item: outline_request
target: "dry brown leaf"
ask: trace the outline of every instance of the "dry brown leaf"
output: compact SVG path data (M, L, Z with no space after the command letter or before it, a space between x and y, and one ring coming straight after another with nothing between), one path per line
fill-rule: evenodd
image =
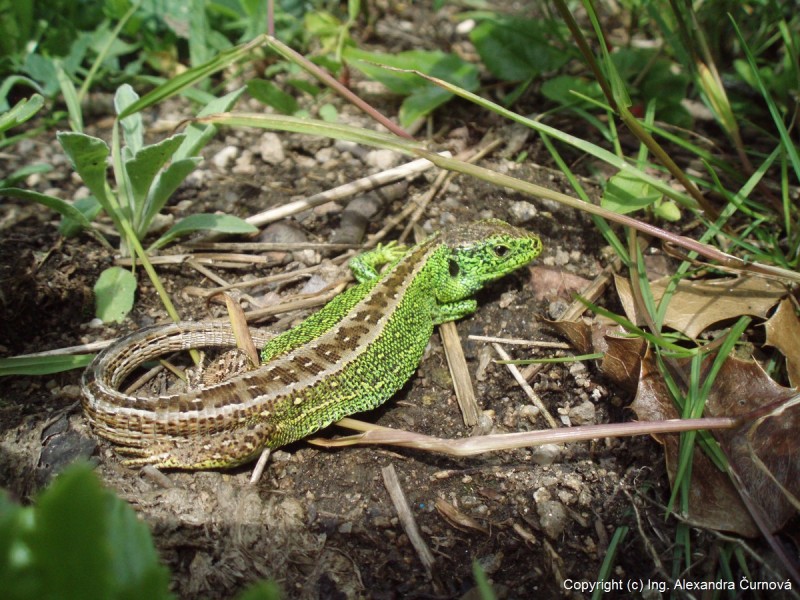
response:
M488 529L482 525L472 517L460 511L455 507L443 499L438 498L435 503L435 507L440 514L452 525L458 529L468 532L472 530L480 532L486 535L490 535Z
M794 387L800 386L800 322L795 311L793 302L787 298L781 302L775 314L765 323L766 335L765 343L778 349L784 356L786 360L786 368L790 384Z
M786 426L796 433L800 424L800 405L785 409L780 416L767 417L755 427L749 423L738 429L718 433L717 438L728 456L731 466L738 474L752 502L759 506L771 531L777 531L794 514L795 509L780 486L796 497L800 494L800 454L796 435L787 435ZM735 532L750 537L758 535L759 531L728 475L719 471L698 448L694 454L692 470L689 519L695 524L708 528ZM755 362L729 358L719 372L708 400L707 416L739 416L770 406L785 403L795 392L772 381ZM632 407L641 421L678 418L678 414L665 384L649 352L642 363L639 388ZM676 473L679 446L679 435L656 435L656 439L664 445L667 468L671 481ZM688 361L682 361L681 365L688 372Z
M537 265L529 268L534 295L537 300L553 300L557 298L572 300L575 293L585 289L592 281L569 273L562 268L556 268Z
M565 338L577 353L582 354L586 354L594 352L592 330L590 326L582 320L572 321L553 321L546 319L542 319L543 324L548 326L555 330L557 334Z
M582 321L542 321L551 327L559 334L566 338L579 354L604 353L600 366L601 371L613 381L629 390L636 389L639 376L639 363L646 346L645 340L626 336L623 328L611 320L598 315L591 326Z
M785 288L764 278L744 276L733 278L697 281L681 280L677 285L677 289L670 298L664 321L665 325L683 333L691 338L695 338L712 324L744 315L749 315L764 318L769 310L786 294ZM623 277L615 276L616 288L628 319L640 326L646 322L637 311L629 281ZM671 279L666 277L650 283L655 302L660 301Z
M607 348L600 366L601 372L610 379L627 390L635 390L639 379L640 364L647 347L646 341L640 337L620 337L613 335L609 335L604 338Z

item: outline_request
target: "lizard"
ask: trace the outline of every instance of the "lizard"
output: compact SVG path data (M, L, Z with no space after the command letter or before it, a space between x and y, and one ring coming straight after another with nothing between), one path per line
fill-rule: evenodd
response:
M135 457L123 461L130 466L153 465L160 468L195 470L233 467L253 460L266 448L274 449L305 437L353 413L373 409L391 398L414 374L436 325L465 317L478 309L474 293L489 283L529 263L543 250L539 236L496 219L485 219L441 230L411 248L389 243L352 258L349 264L357 282L294 328L271 338L258 333L253 340L262 345L260 366L205 388L155 397L135 397L118 390L128 375L143 363L168 352L203 347L236 345L230 325L223 322L184 322L143 328L105 348L89 365L82 378L82 405L94 432L117 445L120 453Z

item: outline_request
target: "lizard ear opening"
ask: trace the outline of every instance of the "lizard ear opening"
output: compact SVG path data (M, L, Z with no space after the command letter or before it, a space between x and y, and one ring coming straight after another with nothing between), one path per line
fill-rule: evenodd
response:
M457 277L460 272L460 267L458 263L453 259L449 259L449 273L451 277Z

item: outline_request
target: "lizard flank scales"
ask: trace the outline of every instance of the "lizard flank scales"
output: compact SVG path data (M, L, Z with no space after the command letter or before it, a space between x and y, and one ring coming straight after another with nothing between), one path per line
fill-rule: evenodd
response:
M83 407L96 433L121 447L121 452L136 456L128 464L185 469L228 468L254 459L265 447L275 448L302 438L350 414L375 408L393 396L415 373L435 325L464 317L478 308L473 294L485 285L531 262L543 248L537 235L490 218L441 231L409 249L389 244L354 258L349 264L358 282L293 329L270 339L255 337L263 345L261 366L206 388L158 397L133 397L118 390L128 375L144 362L168 352L200 347L235 345L230 325L219 322L182 323L144 328L108 347L96 357L83 376Z

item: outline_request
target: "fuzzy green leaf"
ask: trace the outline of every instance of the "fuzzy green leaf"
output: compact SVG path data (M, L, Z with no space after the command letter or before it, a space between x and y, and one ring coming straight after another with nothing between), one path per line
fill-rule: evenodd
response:
M259 231L256 227L237 217L229 215L205 214L195 214L187 217L178 222L150 246L150 250L162 247L180 236L202 230L207 230L222 233L232 234L253 233Z
M101 139L81 133L67 132L58 132L57 138L65 152L70 159L74 167L86 185L108 213L113 214L106 191L106 176L107 160L110 152L107 144Z
M141 220L142 224L141 231L143 235L155 215L161 211L169 198L191 172L202 160L199 156L175 161L158 174L155 183L151 188Z
M122 129L124 141L127 148L131 155L135 155L144 146L144 129L141 114L135 113L120 119L120 124ZM119 116L139 100L139 96L129 84L124 84L117 89L114 98L115 109Z
M135 276L129 271L120 267L110 267L102 272L94 287L96 302L96 316L104 322L120 322L125 318L132 308L137 284Z
M149 194L151 186L158 172L171 158L185 138L185 134L177 134L152 145L144 146L130 159L125 162L125 171L129 181L134 203L137 220L135 227L140 236L146 229L148 222L142 222L141 216L145 209L145 202Z
M44 101L43 97L38 94L34 94L28 99L22 99L10 110L0 116L0 133L26 121L42 108Z

